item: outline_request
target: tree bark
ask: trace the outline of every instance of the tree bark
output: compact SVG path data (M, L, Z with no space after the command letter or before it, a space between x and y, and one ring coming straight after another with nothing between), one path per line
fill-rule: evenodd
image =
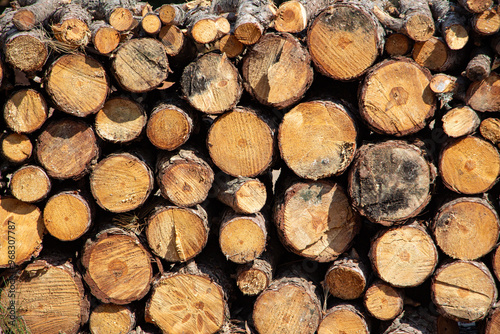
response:
M45 21L55 12L57 8L67 3L67 0L39 0L31 4L18 9L14 13L12 21L16 28L21 31L25 31L32 30L35 26L44 24Z
M351 251L351 253L341 257L333 262L326 272L324 282L324 290L328 291L329 294L336 298L339 298L343 300L352 300L361 297L365 291L370 274L369 268L363 263L355 252Z
M320 334L349 333L370 334L370 329L367 320L363 314L351 304L344 303L335 306L327 310L320 323L317 333Z
M500 30L500 14L498 11L498 7L493 7L495 8L490 8L483 11L474 15L472 19L471 25L475 32L481 35L492 35Z
M42 94L36 90L32 89L23 89L17 91L9 97L3 108L3 115L7 126L13 131L17 133L31 133L40 128L46 120L48 116L48 106Z
M24 162L31 157L33 149L33 145L30 140L26 135L22 134L13 133L9 133L4 136L0 139L0 153L2 157L6 159L9 163L16 164L20 164Z
M120 42L121 37L119 32L109 24L102 20L95 20L90 24L89 28L91 32L91 40L94 47L98 52L104 55L107 55L114 51L118 46Z
M186 18L186 4L165 4L160 7L157 10L160 19L164 25L173 25L180 26L184 25Z
M432 314L425 308L421 306L417 308L409 306L410 307L406 307L404 313L394 320L389 327L385 330L384 334L432 334L436 333L436 317Z
M14 172L10 180L9 187L11 194L20 201L31 203L38 202L46 198L51 189L51 181L44 170L40 167L35 165L25 165Z
M431 0L429 2L430 8L436 21L436 26L447 45L452 50L458 50L463 49L469 40L469 36L467 19L460 7L447 1Z
M446 43L442 38L434 36L423 42L416 42L413 49L412 56L416 63L432 71L439 72L443 72L457 68L460 62L460 56L461 54L454 50L449 49Z
M256 296L269 286L273 279L276 264L277 254L274 252L267 249L259 258L252 260L254 261L245 264L239 265L236 272L236 283L239 289L244 295L251 296Z
M467 90L466 97L466 103L472 108L477 111L484 112L495 112L500 111L500 96L496 93L500 91L500 75L492 71L489 76L484 79L480 81L474 82L471 83Z
M475 111L471 108L467 106L460 106L450 110L442 117L443 127L444 132L450 137L456 138L464 136L469 135L475 132L479 126L481 122L480 118Z
M112 332L119 333L130 333L135 328L136 320L135 315L131 310L129 306L112 304L100 304L92 310L89 320L89 329L92 334L103 334Z
M240 0L238 5L236 21L234 27L234 35L243 45L252 45L258 42L271 22L275 15L276 10L274 4L268 0Z
M186 108L181 108L174 104L160 103L151 111L147 125L146 133L149 140L156 148L169 151L175 150L185 143L190 138L195 126L193 113Z
M383 321L392 320L402 313L404 304L403 290L396 288L381 280L377 280L371 284L369 288L366 291L364 297L364 305L369 314L375 318Z
M91 34L89 27L92 20L90 13L80 5L75 3L69 3L62 6L59 6L53 13L50 18L50 25L55 38L66 47L73 48L84 48L90 42Z
M299 33L306 29L313 18L332 2L329 0L308 1L302 0L291 0L281 3L277 11L274 26L276 30L280 32Z
M490 75L491 71L492 60L493 56L491 50L488 48L480 48L475 50L471 56L471 58L467 65L465 72L468 79L472 81L480 81L487 78Z
M224 174L225 175L217 175L213 184L215 193L218 200L230 207L237 213L248 214L253 214L259 212L264 206L267 200L267 191L265 186L259 179L243 177L234 178Z

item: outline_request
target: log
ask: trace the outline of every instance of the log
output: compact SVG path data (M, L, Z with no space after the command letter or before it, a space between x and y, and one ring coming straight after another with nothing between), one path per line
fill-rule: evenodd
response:
M498 7L493 7L495 8L490 8L483 11L474 15L472 19L471 25L475 32L481 35L492 35L500 30L500 14L498 11Z
M266 187L259 179L243 177L234 178L224 174L216 177L213 186L217 199L228 206L232 208L235 212L245 214L253 214L259 212L264 206L267 200L267 192Z
M60 111L79 117L85 117L98 111L103 107L109 91L108 82L105 70L100 63L88 56L81 54L67 54L60 57L51 64L46 77L46 90Z
M479 127L480 133L483 138L488 140L494 144L495 145L497 145L500 141L500 119L496 118L487 118L483 120L482 120Z
M324 290L334 297L344 300L352 300L361 297L365 291L370 275L369 269L360 259L356 252L353 249L350 254L340 257L332 263L325 274L324 285Z
M89 319L89 329L92 334L119 333L130 333L135 327L136 320L135 315L131 310L129 306L112 304L100 304L92 310Z
M91 34L89 27L92 18L89 12L79 4L75 3L67 3L57 8L50 17L50 25L55 39L64 44L64 47L75 48L84 48L90 42Z
M219 48L220 52L225 54L229 58L234 58L238 56L243 53L245 46L245 45L238 40L235 35L230 33L222 37L219 41Z
M414 222L408 225L398 226L384 231L377 235L371 245L369 256L375 272L381 279L396 287L414 287L420 285L428 278L432 275L438 263L438 252L433 240L424 226L424 222Z
M263 215L259 213L244 215L238 214L232 210L228 209L224 214L220 222L219 235L219 242L220 248L226 259L239 264L248 263L258 258L263 252L266 246L268 236L267 232L266 221Z
M500 156L496 148L488 142L478 137L468 136L452 140L445 145L440 153L439 166L439 173L442 178L443 184L452 191L463 194L478 194L488 191L496 183L500 170Z
M261 37L274 18L276 10L272 1L266 0L240 0L238 4L236 20L234 26L234 35L243 45L252 45L258 42Z
M314 180L342 174L353 160L356 149L357 129L356 125L348 107L338 102L328 101L301 102L284 116L279 128L278 140L281 156L289 168L300 177Z
M96 133L101 139L116 143L126 143L137 139L141 134L146 125L147 121L146 113L140 104L125 97L115 97L107 100L102 109L95 115L95 129Z
M2 233L0 239L0 268L12 267L28 261L33 257L38 256L42 248L42 240L45 230L40 209L36 205L22 202L12 197L4 196L0 198L0 221L2 221Z
M437 94L441 94L454 92L458 85L458 78L454 76L448 74L442 73L438 73L433 75L429 85L432 91Z
M347 196L341 186L334 182L325 180L313 181L299 181L294 182L283 191L278 191L274 209L274 218L282 244L291 251L301 256L320 262L329 262L334 260L349 248L353 239L360 229L360 218L349 204Z
M492 334L496 333L500 331L500 320L499 315L500 315L498 307L494 307L490 312L486 321L486 325L484 333L487 334Z
M430 8L436 21L436 27L445 41L448 47L452 50L459 50L465 47L469 39L468 26L467 19L463 12L463 9L455 4L446 1L432 0L429 2Z
M81 258L81 263L84 268L84 279L93 295L103 303L112 303L122 305L128 304L133 301L143 298L149 290L152 279L151 257L148 251L144 248L135 234L116 227L100 230L93 238L87 239L83 248Z
M492 205L485 200L480 198L473 198L463 197L448 202L440 207L434 219L431 229L437 244L443 252L454 259L469 260L476 260L491 252L497 243L500 230L500 221L498 215Z
M449 49L444 39L442 38L434 36L423 42L416 42L413 49L412 56L416 63L432 71L441 72L452 70L458 66L460 61L460 54L453 50Z
M17 31L9 32L4 32L4 36L2 39L3 49L6 63L10 64L14 68L18 69L24 72L31 73L40 71L46 62L49 54L46 38L43 32L39 29L32 29L34 30L18 32Z
M91 41L95 49L100 53L104 55L110 54L112 52L118 47L120 40L120 35L119 31L104 21L100 20L95 20L90 24L89 28L91 32Z
M241 78L235 66L223 55L212 53L207 53L185 67L181 79L181 85L183 94L189 103L198 110L208 114L220 114L235 107L241 96L243 88L242 89Z
M326 0L314 1L294 0L290 0L281 3L276 13L276 17L274 21L274 28L280 32L299 33L306 29L311 20L322 10L330 4L330 1Z
M93 196L99 206L104 209L116 213L125 212L133 210L141 206L146 201L152 190L154 181L153 174L150 168L144 161L129 153L112 153L100 161L94 168L90 175L90 188Z
M70 190L60 192L51 196L47 201L43 210L43 219L46 230L54 237L63 241L71 241L76 240L84 235L90 228L93 222L94 216L93 206L89 200L77 191Z
M404 303L403 290L396 288L381 280L377 280L370 285L370 287L366 290L363 301L366 309L372 317L383 321L392 320L402 313Z
M208 131L207 140L207 144L210 156L214 164L222 170L226 174L237 177L253 177L262 174L269 168L272 163L274 158L275 136L274 131L262 117L254 109L239 107L222 115L215 120Z
M349 80L357 78L365 73L383 51L384 37L384 31L378 20L374 17L369 8L357 2L347 2L334 4L321 12L314 20L308 29L307 42L308 48L316 68L320 73L336 80Z
M379 133L402 136L417 132L426 126L427 120L433 117L436 107L436 99L429 87L431 76L429 71L416 63L405 58L383 61L372 67L362 83L358 97L360 114L369 127Z
M178 27L174 25L166 25L160 28L158 35L158 39L163 43L166 52L168 56L176 56L180 54L187 46L190 42L187 37L182 30Z
M255 99L262 104L280 109L290 106L302 98L311 85L313 78L313 69L310 63L311 58L308 52L295 37L287 33L267 33L252 47L243 59L242 68L242 74L244 81L244 87L252 96Z
M220 330L226 321L227 312L226 291L225 286L220 280L217 271L190 264L178 271L165 273L153 283L152 294L146 305L145 316L146 321L154 323L165 333L189 333L212 334Z
M13 16L12 21L16 28L21 31L27 31L32 30L35 26L43 24L56 10L60 6L68 2L64 0L38 0L31 4L23 7L15 11Z
M185 143L190 137L194 129L194 116L192 112L186 108L181 108L175 104L159 103L151 112L147 124L146 133L149 140L156 148L169 151L175 150Z
M39 259L27 265L24 269L20 269L13 274L8 281L15 290L13 299L8 289L3 289L0 298L0 307L6 310L8 305L15 308L15 316L18 317L17 321L5 322L4 330L16 333L24 332L29 333L56 333L60 332L76 334L82 324L87 323L90 305L86 295L80 275L69 261L65 262L45 259Z
M469 135L475 132L479 126L481 122L480 118L475 111L471 108L467 106L459 106L448 111L442 118L443 125L442 126L445 133L450 137L455 138L464 136Z
M394 141L390 140L374 144L365 144L359 149L349 173L348 192L353 205L359 213L374 222L387 226L401 223L408 219L416 216L426 207L430 200L436 173L435 168L425 157L425 153L417 146L401 141Z
M496 72L491 72L488 77L480 81L472 82L467 90L466 103L473 109L477 111L500 111L500 100L497 93L500 89L500 77Z
M164 25L183 25L186 18L186 4L164 4L157 9L158 15L160 19Z
M456 321L467 322L473 322L485 318L492 307L497 298L497 290L494 279L486 266L482 262L457 260L450 263L444 264L440 266L432 278L431 291L431 297L438 311L443 315Z
M159 33L161 28L162 28L162 23L158 15L152 12L148 13L142 17L141 24L142 30L146 32L147 34L151 35L155 35Z
M334 306L327 310L319 325L317 333L320 334L354 333L365 334L370 334L370 329L367 320L363 314L357 309L353 305L344 303Z
M207 243L209 232L209 226L207 214L201 206L197 206L193 208L184 208L172 206L159 206L147 219L148 225L146 231L146 236L150 247L153 253L170 262L185 262L193 258L201 252Z
M492 51L488 48L478 48L472 53L471 58L467 65L465 72L468 79L472 81L480 81L487 78L490 75L493 56Z
M386 37L384 47L386 53L391 57L396 57L403 56L409 54L412 49L414 44L412 39L401 33L392 33Z
M68 118L50 121L38 137L36 145L36 157L49 176L56 179L78 179L85 175L90 167L98 157L98 148L94 132L90 126L83 122Z
M19 200L24 202L31 203L42 201L47 196L51 189L51 181L44 170L40 167L35 165L26 165L16 170L13 174L9 183L9 188L12 195Z
M72 1L84 5L96 20L104 20L109 23L112 27L121 32L124 32L132 29L136 23L134 16L134 7L138 4L136 1L122 0L97 0L91 1L82 0Z
M19 133L31 133L39 129L45 122L48 116L48 108L45 99L41 93L33 89L21 89L12 94L4 105L3 112L3 116L8 127L13 131Z
M30 140L27 136L23 134L14 133L10 133L0 138L0 152L1 156L11 163L16 164L20 164L24 162L32 156L33 145Z
M480 13L485 11L492 7L493 3L493 0L458 0L458 3L468 11L472 13Z
M251 296L256 296L269 286L273 279L277 258L276 253L266 250L260 257L248 263L239 265L236 271L236 283L239 289L244 295Z
M170 69L165 48L161 42L152 38L135 38L124 42L118 49L115 54L112 64L112 71L119 84L124 90L135 93L142 93L150 91L156 88L167 79Z
M188 29L188 33L194 41L200 44L208 44L218 39L224 35L230 33L230 24L226 17L211 13L208 7L198 7L200 8L195 8L187 13L185 23Z
M198 151L184 148L177 151L171 152L164 152L158 158L156 169L156 179L163 197L167 199L174 204L183 207L189 207L204 202L212 186L214 178L214 172L210 166Z

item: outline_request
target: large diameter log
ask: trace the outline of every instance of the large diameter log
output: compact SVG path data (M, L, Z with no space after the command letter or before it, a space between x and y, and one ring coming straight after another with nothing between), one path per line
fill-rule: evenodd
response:
M99 162L93 170L90 176L90 186L92 194L99 206L106 210L116 213L129 211L137 208L143 204L151 192L153 187L154 179L151 169L144 161L128 153L115 153L108 156Z
M91 163L98 157L98 148L94 132L90 126L85 123L71 119L64 119L56 121L52 121L48 125L39 135L36 146L36 155L38 160L49 176L56 179L80 178L87 172Z
M492 71L489 76L481 81L473 82L469 85L466 95L466 103L473 109L477 111L484 112L495 112L500 111L500 99L499 95L500 89L500 75Z
M265 205L267 198L267 193L266 186L258 179L245 177L235 178L225 175L217 175L213 186L217 199L231 208L236 212L246 214L258 213Z
M23 89L15 92L7 101L4 106L3 113L4 118L7 125L11 130L17 133L31 133L40 128L46 120L48 116L48 108L44 98L41 93L33 89Z
M41 70L47 59L49 54L46 38L41 30L37 29L32 29L34 30L14 33L8 35L3 43L3 48L5 57L5 61L13 67L27 73L35 72Z
M153 253L170 262L185 262L193 258L201 252L207 243L209 231L209 227L207 215L204 209L200 206L193 208L184 208L172 206L158 207L147 219L148 225L146 231L146 236L150 247Z
M52 63L45 80L46 80L46 91L60 110L69 114L80 117L85 117L96 112L101 109L105 102L109 91L108 82L105 70L100 63L88 56L80 54L67 54L62 56Z
M383 61L374 66L366 76L359 91L359 110L362 117L373 130L380 133L402 136L417 132L425 127L426 123L434 114L436 106L436 99L429 86L431 75L429 71L410 60L402 58Z
M372 265L375 271L380 278L394 286L399 287L413 287L422 284L434 271L438 262L438 254L437 249L432 238L422 224L415 222L413 224L394 227L379 234L372 243L369 255Z
M207 144L210 156L214 164L227 174L237 177L253 177L261 174L271 166L274 157L275 137L274 131L260 115L252 109L240 107L222 115L216 119L210 128L207 137Z
M360 217L352 208L344 191L341 186L331 181L299 181L294 183L278 196L274 210L274 220L278 229L278 234L283 244L291 251L301 256L321 262L328 262L334 260L347 250L360 228Z
M242 70L245 88L256 100L265 105L278 108L284 108L291 105L301 99L312 83L313 77L313 69L310 62L311 57L308 52L295 37L287 33L266 33L250 50L243 59Z
M402 141L387 141L374 144L365 144L359 149L349 174L349 195L355 208L364 216L374 222L388 226L399 223L417 215L426 207L430 200L434 180L436 175L435 168L424 156L424 152L418 147Z
M81 262L85 269L84 278L93 295L101 301L105 303L113 303L121 305L143 298L149 290L152 277L151 257L147 250L143 247L136 235L130 232L117 228L109 228L98 233L94 239L88 239L83 248Z
M314 20L308 30L307 43L313 62L320 73L337 80L350 80L359 77L372 65L383 50L384 38L384 30L376 18L367 7L360 3L348 2L334 4L321 12Z
M124 90L136 93L141 93L153 90L166 80L170 71L166 51L163 45L160 41L150 38L137 38L129 40L121 45L116 52L112 65L112 71L115 77Z
M101 304L92 310L89 319L89 329L92 334L119 333L129 333L134 329L136 321L135 315L128 306L112 304Z
M38 256L42 248L42 240L45 230L40 209L36 206L32 204L22 202L17 199L9 197L0 197L0 220L2 223L0 236L0 268L4 268L22 264L34 257Z
M346 106L332 101L313 101L300 103L285 115L279 127L278 142L282 158L291 170L300 177L315 180L322 178L338 175L344 172L354 158L356 147L357 130L356 125Z
M366 291L363 299L364 305L369 314L375 318L384 321L390 320L396 318L403 311L404 301L403 290L396 288L382 280L375 280Z
M446 187L458 193L467 194L478 194L488 191L497 181L500 171L500 155L496 148L490 143L485 140L472 136L466 136L452 141L445 145L440 155L439 166L439 172Z
M369 334L370 330L366 318L357 308L350 304L339 304L327 310L319 325L317 333L320 334L337 334L346 333Z
M90 305L86 295L80 275L69 262L62 263L49 260L39 259L32 263L22 270L17 271L8 281L14 286L15 292L13 297L8 288L3 289L0 298L0 306L3 310L7 310L8 306L14 306L16 315L25 326L23 332L36 334L49 333L68 333L77 334L81 325L87 323ZM3 329L18 333L22 332L17 321L12 322L18 324L11 327L10 322L4 321L8 327Z
M10 180L9 187L11 194L16 198L24 202L31 203L40 201L47 196L51 189L51 181L44 170L40 167L35 165L25 165L14 172Z
M236 68L226 56L214 53L209 53L202 56L185 67L181 79L181 85L183 93L190 104L196 109L209 114L220 114L235 107L241 96L243 88L242 89L241 78Z
M497 298L497 290L494 279L489 270L483 263L474 261L466 261L458 260L453 262L442 265L436 272L432 279L431 292L431 297L439 312L449 318L462 322L473 322L485 318L495 302Z
M475 260L482 257L490 252L495 246L498 240L500 229L500 221L495 209L485 199L464 197L456 199L445 204L440 208L435 217L432 226L432 230L437 244L445 254L455 259L468 260Z
M33 145L30 140L27 136L23 134L14 133L10 133L0 138L0 152L1 156L11 163L16 164L20 164L24 162L31 157L33 149Z
M369 274L368 267L362 262L354 251L351 254L343 256L334 261L328 269L325 275L324 283L324 287L331 296L345 300L351 300L359 298L364 292L368 282Z

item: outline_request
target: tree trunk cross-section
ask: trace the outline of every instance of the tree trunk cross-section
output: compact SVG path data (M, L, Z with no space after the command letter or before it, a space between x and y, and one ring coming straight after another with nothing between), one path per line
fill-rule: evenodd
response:
M473 109L477 111L484 112L495 112L500 111L500 75L492 71L489 76L482 80L481 81L473 82L469 85L466 95L466 103Z
M12 195L21 201L31 203L40 201L47 196L51 189L51 182L45 171L40 166L32 165L25 165L14 172L10 181L9 186Z
M160 105L156 106L150 114L146 130L147 136L151 143L156 147L163 150L172 151L184 144L189 138L194 126L193 116L186 110L175 106L177 105L161 103Z
M14 33L8 36L3 44L3 48L5 56L5 61L15 68L25 72L31 73L41 70L47 59L49 54L47 43L44 38L44 33L39 29L32 29L34 30Z
M33 152L33 145L28 137L23 134L11 133L0 138L0 152L1 156L11 163L15 164L19 164L25 161L30 158Z
M134 329L136 321L134 313L130 309L129 307L123 305L109 304L100 304L91 312L89 319L89 329L92 334L121 333L129 333Z
M234 178L224 174L222 177L218 175L214 183L214 189L218 200L230 207L236 212L246 214L258 213L265 205L267 198L267 193L266 186L259 179L242 177L240 178Z
M346 333L369 334L370 332L365 316L353 306L349 304L339 304L327 310L318 328L318 334L339 334Z
M24 89L16 92L9 98L5 104L3 112L4 118L7 125L12 131L19 133L31 133L40 128L46 120L48 116L48 108L44 98L41 93L33 89Z
M375 318L384 321L390 320L396 318L403 310L403 305L404 301L403 297L403 293L401 289L396 288L382 280L376 280L366 291L364 297L364 305L369 314Z
M369 274L367 266L356 256L346 255L348 256L343 256L333 262L325 274L324 287L333 297L342 299L343 300L351 300L359 298L364 292L368 282Z

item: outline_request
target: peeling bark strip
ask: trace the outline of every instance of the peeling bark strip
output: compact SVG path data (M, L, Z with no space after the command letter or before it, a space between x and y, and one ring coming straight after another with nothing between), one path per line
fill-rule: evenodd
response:
M301 99L312 84L313 76L313 70L310 63L310 55L297 39L290 34L286 33L267 33L252 47L243 60L242 71L245 89L258 101L265 105L281 109L289 106Z
M283 244L291 251L301 256L320 262L328 262L334 260L347 250L360 228L360 217L353 211L343 190L339 185L330 181L313 181L305 182L299 181L294 183L278 196L274 209L274 220L278 230L278 234Z
M306 29L312 19L322 10L330 4L330 0L309 1L305 0L291 0L281 3L277 11L274 26L276 30L281 32L298 33Z
M408 219L417 215L426 207L430 200L436 172L434 166L424 158L424 152L416 146L402 141L386 141L375 144L365 144L358 151L349 174L349 194L353 205L359 213L366 217L371 221L387 226L401 223Z
M337 80L350 80L359 77L372 65L383 50L384 42L384 30L376 18L367 7L359 3L352 3L348 2L335 4L322 11L314 20L308 30L307 45L313 61L318 71L323 74Z
M275 8L273 3L268 0L240 0L237 11L237 18L234 27L234 35L240 42L246 45L252 45L256 43L264 33L267 28L270 24L275 14Z
M434 114L436 107L436 99L429 86L431 75L429 71L410 60L402 58L394 60L386 60L374 66L366 76L361 85L358 96L360 114L365 121L374 131L391 135L402 136L417 132L425 127L426 123Z

